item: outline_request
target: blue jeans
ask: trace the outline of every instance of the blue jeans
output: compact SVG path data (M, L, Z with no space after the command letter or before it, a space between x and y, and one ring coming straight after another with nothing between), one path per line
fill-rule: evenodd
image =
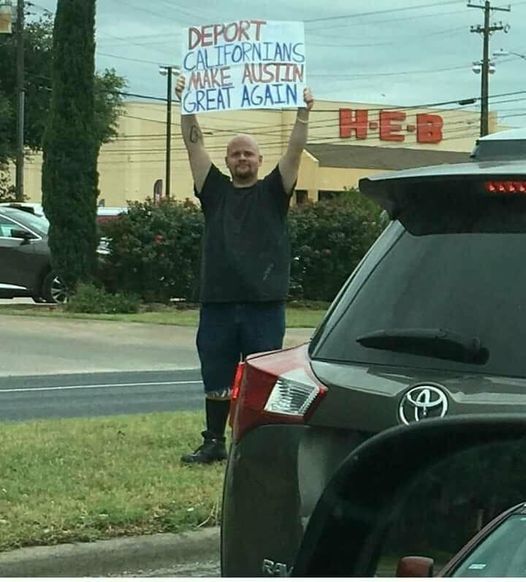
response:
M197 347L201 365L201 371L207 398L222 400L230 397L231 384L238 362L249 354L281 349L285 332L285 302L253 302L251 303L207 303L202 305L197 336Z

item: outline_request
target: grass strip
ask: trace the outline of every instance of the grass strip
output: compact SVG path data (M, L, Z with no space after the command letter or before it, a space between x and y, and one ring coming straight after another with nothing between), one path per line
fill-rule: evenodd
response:
M18 547L99 540L120 536L180 531L218 524L224 464L190 467L179 464L180 455L197 447L202 426L202 414L195 412L178 412L82 419L64 419L2 424L0 443L0 550L4 551Z
M168 308L155 311L147 311L130 314L99 314L71 313L65 311L59 306L17 304L19 305L0 305L0 315L37 316L70 319L97 320L168 325L176 325L193 327L198 325L199 313L197 309L182 309ZM291 328L306 327L317 327L325 314L326 309L316 309L287 307L287 327Z

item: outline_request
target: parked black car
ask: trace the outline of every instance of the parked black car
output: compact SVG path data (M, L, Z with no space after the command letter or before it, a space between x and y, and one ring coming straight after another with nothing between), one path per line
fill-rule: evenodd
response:
M0 209L0 297L5 298L21 297L28 296L39 302L63 303L67 297L66 289L59 277L54 273L51 267L51 256L47 241L47 235L49 224L45 218L19 208L2 205Z
M222 518L222 573L227 576L281 575L290 572L315 505L342 460L361 443L388 428L451 415L491 412L526 412L526 359L522 350L526 342L526 270L523 263L526 244L526 161L517 157L516 143L524 145L525 132L520 140L515 132L510 140L492 136L479 141L473 162L407 170L362 179L359 190L380 204L392 220L343 287L308 345L249 357L236 380L232 410L233 439L226 472Z

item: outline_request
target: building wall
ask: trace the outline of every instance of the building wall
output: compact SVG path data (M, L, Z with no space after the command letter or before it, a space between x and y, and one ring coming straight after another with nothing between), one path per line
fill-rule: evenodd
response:
M349 169L339 168L320 168L317 178L317 191L340 191L346 188L357 188L359 180L363 177L376 175L381 173L385 173L385 170L380 170L360 168Z
M323 143L412 148L466 152L471 151L479 130L479 113L454 110L423 110L392 107L390 111L399 111L406 119L391 121L396 141L388 141L380 138L380 111L388 108L375 105L322 101L317 102L311 116L309 131L309 143ZM144 199L153 196L154 181L165 178L165 131L166 105L129 101L119 121L119 138L101 148L99 159L99 174L100 200L107 206L125 206L127 201ZM276 164L284 151L295 117L295 111L268 110L264 111L253 110L203 114L199 118L206 146L214 163L221 169L226 170L224 159L226 145L230 138L239 133L252 133L259 142L263 157L262 174L270 171ZM379 172L371 169L322 167L308 152L304 152L296 189L307 191L309 198L315 200L319 190L339 190L355 186L361 177ZM194 196L189 166L180 131L178 105L174 104L172 117L171 166L171 196L180 199ZM442 140L438 143L419 143L415 127L418 114L439 114L443 120ZM41 155L35 155L25 165L25 191L31 202L41 201ZM340 137L340 112L341 108L361 111L361 120L367 119L366 127L362 122L359 139L353 130L351 137ZM496 128L496 120L492 116L490 126L493 132Z

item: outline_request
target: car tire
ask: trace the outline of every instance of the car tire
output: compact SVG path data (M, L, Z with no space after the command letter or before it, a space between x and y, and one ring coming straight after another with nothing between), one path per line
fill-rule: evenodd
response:
M58 275L51 270L45 277L43 281L41 295L44 300L49 303L63 304L67 302L68 296L66 287Z

